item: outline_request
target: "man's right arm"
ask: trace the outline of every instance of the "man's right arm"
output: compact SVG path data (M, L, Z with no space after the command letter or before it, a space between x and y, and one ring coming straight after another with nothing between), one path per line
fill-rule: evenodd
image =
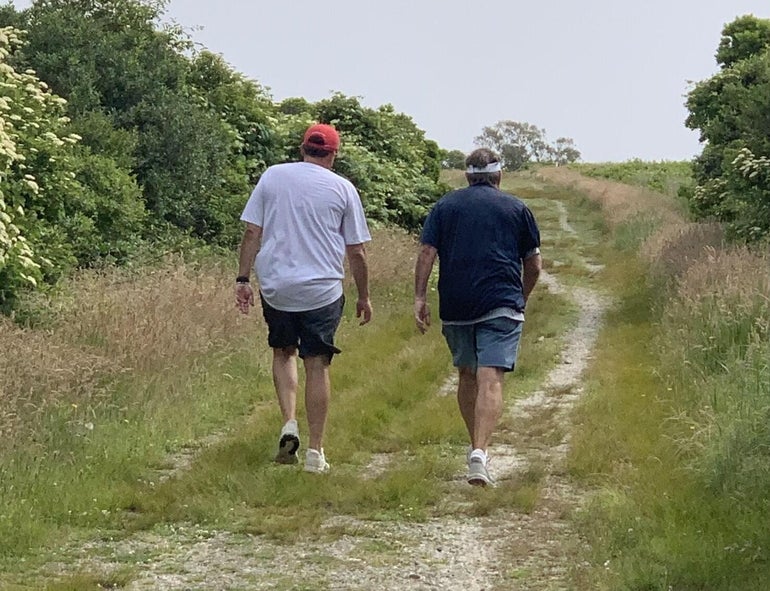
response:
M418 255L415 267L415 290L414 311L415 321L418 329L421 333L425 333L430 323L430 311L427 301L427 290L428 280L432 271L435 260L437 256L437 249L429 244L423 244Z
M254 261L261 245L262 227L256 225L248 222L241 242L239 256L239 276L250 276Z
M536 254L533 254L523 260L523 292L525 303L526 303L538 280L542 269L542 258L538 251Z
M252 288L248 281L255 258L260 248L262 235L262 227L256 225L248 222L241 242L239 254L239 263L238 280L235 287L236 305L243 314L248 314L250 307L254 306L254 293ZM247 280L244 282L240 281L243 277Z

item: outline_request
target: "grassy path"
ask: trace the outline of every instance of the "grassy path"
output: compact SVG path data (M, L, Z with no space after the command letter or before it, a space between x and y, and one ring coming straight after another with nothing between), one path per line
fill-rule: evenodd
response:
M541 223L547 274L530 303L519 368L506 384L508 405L501 429L493 442L491 468L500 483L495 489L479 490L464 482L465 433L453 398L451 365L437 326L423 337L415 332L411 315L411 272L415 248L407 237L392 237L372 245L376 312L374 324L360 329L349 316L339 330L343 354L333 363L333 397L326 450L334 471L322 478L270 462L279 422L265 371L227 374L235 381L252 380L254 408L203 437L133 484L123 508L102 523L72 528L57 544L3 565L2 589L88 590L109 587L131 590L224 589L232 590L507 589L570 589L581 577L575 561L580 545L568 518L582 497L565 473L564 458L569 445L571 408L581 392L580 376L588 363L608 298L601 288L603 227L598 212L574 194L519 177L506 188L526 198ZM262 341L233 354L238 361L227 368L234 373L251 356L256 364L265 364Z

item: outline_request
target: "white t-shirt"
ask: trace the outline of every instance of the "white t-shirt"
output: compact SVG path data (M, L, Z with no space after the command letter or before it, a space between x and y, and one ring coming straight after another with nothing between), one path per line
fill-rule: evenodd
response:
M300 162L272 166L264 172L252 193L241 216L241 220L263 228L261 247L255 261L255 269L261 292L268 304L276 309L290 312L312 310L332 303L342 295L343 264L346 245L360 244L371 240L359 194L352 183L328 169L312 163Z

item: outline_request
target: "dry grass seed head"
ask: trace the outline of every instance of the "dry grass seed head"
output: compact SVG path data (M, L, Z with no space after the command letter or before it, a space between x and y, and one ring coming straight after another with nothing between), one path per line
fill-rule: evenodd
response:
M599 203L605 212L610 226L614 227L641 213L655 212L660 218L663 226L684 222L679 206L668 197L648 190L604 179L598 179L586 177L577 172L566 167L544 167L538 170L539 176L549 182L554 182L559 185L567 185L584 194L591 200Z
M724 247L724 232L719 224L707 224L687 223L685 224L670 224L661 228L646 240L641 249L641 256L651 264L651 272L654 278L662 281L667 284L682 277L692 265L709 258L713 252Z
M33 428L34 419L56 407L78 403L93 404L102 393L101 380L104 375L116 372L118 368L111 360L90 350L62 341L57 334L20 328L5 318L0 318L0 347L5 353L0 358L0 440L17 437L26 429Z
M381 285L394 285L406 282L409 286L412 283L418 243L415 236L399 228L377 228L372 231L372 241L366 245L367 258L371 283ZM346 275L346 281L348 285L352 285L352 277L348 269Z
M246 325L253 327L259 325L251 318L242 318L233 306L233 270L226 265L215 264L204 267L170 259L166 264L145 274L138 275L115 269L107 272L84 274L71 285L77 296L68 314L68 321L60 328L67 341L91 343L125 367L137 369L154 369L172 366L177 360L206 352L223 344Z

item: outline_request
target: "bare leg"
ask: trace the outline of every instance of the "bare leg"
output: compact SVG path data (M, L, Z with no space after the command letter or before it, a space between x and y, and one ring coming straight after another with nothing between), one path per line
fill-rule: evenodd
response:
M304 363L306 375L305 404L309 430L309 448L321 451L330 395L329 360L326 356L314 356L304 358Z
M502 390L504 372L501 368L489 367L479 367L476 374L477 390L472 441L473 448L486 451L491 439L492 434L502 414L503 401Z
M273 363L272 368L274 384L283 418L284 423L288 421L296 418L296 400L298 385L297 354L297 350L294 346L285 348L273 348Z
M459 378L457 396L459 408L469 434L470 441L473 442L475 425L475 412L477 396L477 386L476 375L473 369L469 367L459 367L458 372Z

